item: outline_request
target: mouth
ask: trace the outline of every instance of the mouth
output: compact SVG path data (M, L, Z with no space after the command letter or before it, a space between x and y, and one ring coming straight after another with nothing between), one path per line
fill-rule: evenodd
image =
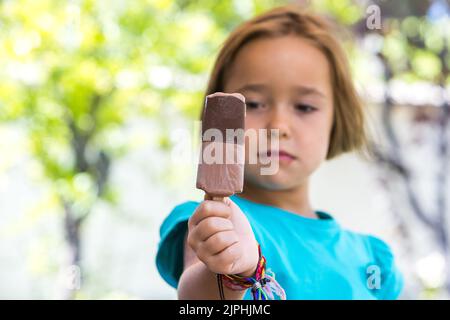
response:
M261 157L278 157L280 161L292 161L296 159L298 157L296 157L290 153L284 150L266 150L268 151L260 152L259 155Z

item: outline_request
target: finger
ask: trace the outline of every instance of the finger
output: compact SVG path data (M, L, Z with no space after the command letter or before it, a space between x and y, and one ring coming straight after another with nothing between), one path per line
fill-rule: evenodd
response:
M212 269L219 270L224 274L234 274L239 273L235 270L236 264L237 266L240 258L241 260L241 253L239 247L239 243L237 242L227 247L216 255L209 256L207 259L208 266Z
M210 256L215 255L219 253L234 244L238 242L238 238L237 234L233 231L223 231L215 234L210 237L204 242L200 242L198 247L197 254L204 256Z
M231 215L231 210L229 206L222 202L207 200L205 200L198 206L194 213L189 220L190 225L193 226L197 225L200 221L206 218L214 216L216 217L229 218Z
M201 221L193 228L192 233L193 238L198 241L206 241L210 237L215 234L219 232L226 231L230 231L234 229L232 222L228 219L223 218L219 217L209 217Z

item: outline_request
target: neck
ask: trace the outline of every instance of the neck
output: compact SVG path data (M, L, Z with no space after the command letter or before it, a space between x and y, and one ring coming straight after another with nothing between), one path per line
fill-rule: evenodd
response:
M284 190L270 190L257 187L248 183L244 187L243 193L239 194L238 196L254 202L260 203L277 207L284 210L289 211L308 218L318 218L317 214L313 210L310 203L308 189L309 183L305 182L304 184L295 188Z

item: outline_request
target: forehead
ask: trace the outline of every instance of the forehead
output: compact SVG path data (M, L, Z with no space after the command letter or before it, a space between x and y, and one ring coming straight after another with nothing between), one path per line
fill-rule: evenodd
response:
M330 90L330 73L328 60L322 52L307 40L298 36L290 35L281 37L269 38L263 38L251 41L243 47L241 49L236 56L231 67L228 71L226 79L226 87L232 89L253 82L264 82L274 86L294 86L298 85L313 86L326 91Z

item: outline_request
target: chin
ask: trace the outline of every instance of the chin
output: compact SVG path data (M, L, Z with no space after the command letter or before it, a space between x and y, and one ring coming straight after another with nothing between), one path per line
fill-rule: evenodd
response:
M290 179L292 181L270 181L263 183L266 185L266 189L277 191L288 190L293 189L301 185L301 183L299 183L299 180L293 181Z
M287 190L295 188L301 185L304 179L300 178L295 179L297 178L282 176L278 174L271 176L252 176L250 177L246 176L245 180L251 181L252 184L266 190L279 191Z

